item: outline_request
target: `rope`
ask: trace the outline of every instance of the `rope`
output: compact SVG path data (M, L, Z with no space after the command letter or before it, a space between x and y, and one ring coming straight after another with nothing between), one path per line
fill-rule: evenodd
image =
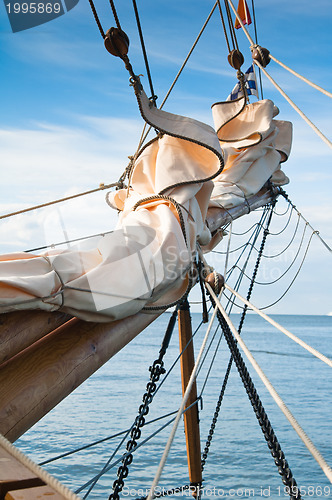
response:
M159 109L162 109L174 87L178 80L188 61L197 44L216 8L218 4L218 1L216 1L207 18L197 37L187 55L178 72L173 81L162 102ZM150 125L143 138L140 143L144 142L151 129Z
M147 56L141 25L138 11L137 6L136 0L132 0L134 10L135 14L136 22L139 34L140 41L144 59L146 69L150 87L151 95L151 101L155 104L157 97L155 95L152 80L150 69Z
M112 11L117 28L122 31L122 29L120 23L115 6L114 2L113 0L109 0Z
M240 17L231 0L227 0L229 5L230 5L235 15L241 26L251 45L254 46L255 44L245 27Z
M332 360L328 358L296 336L283 327L247 300L234 290L227 284L225 284L225 287L245 304L272 325L287 336L305 349L312 354L324 362L329 366L332 367Z
M294 75L303 81L307 83L307 84L331 98L332 98L332 93L329 92L321 87L317 85L298 73L293 70L280 61L270 54L270 58L275 62Z
M55 243L54 243L40 247L32 248L34 249L29 249L24 251L25 253L29 253L42 250L49 248L54 248L65 244L74 243L80 241L97 237L103 237L108 234L110 234L114 232L113 230L109 231L108 231L87 236L73 239L69 240L65 240L61 242Z
M87 487L91 485L94 481L99 480L99 478L117 465L127 456L132 452L128 452L124 455L123 455L114 462L109 465L104 469L97 474L91 479L83 485L76 490L76 493L79 493ZM169 425L174 421L175 417L174 417L153 433L151 434L135 447L132 451L133 452L137 450L148 442L162 431ZM196 400L193 404L197 404ZM87 494L83 497L86 498Z
M74 449L65 453L55 456L44 461L37 465L42 466L55 461L85 450L98 445L105 442L130 432L131 428L129 428L117 433L98 440L85 445ZM175 414L178 411L174 411L156 418L145 423L145 426L151 424L168 417Z
M242 282L244 275L244 273L249 263L255 244L258 239L260 233L263 229L263 225L265 222L268 215L268 209L265 207L264 211L260 219L260 223L258 224L256 228L251 235L246 245L240 254L237 260L230 270L228 274L227 278L229 278L235 269L237 265L240 261L247 247L249 247L248 254L244 263L240 269L240 274L236 282L235 287L237 289L239 288ZM235 304L235 298L232 300L230 299L228 306L230 306L228 312L230 313L233 307L238 305ZM252 244L249 243L252 238L253 240Z
M154 393L153 396L154 398L158 392L161 388L164 383L175 367L181 356L188 346L193 340L203 323L202 321L201 321L194 332L192 337L182 351L178 355L166 374L159 384ZM76 491L77 493L89 486L95 481L99 479L103 474L107 472L116 465L122 460L123 456L110 465L109 465L104 469L77 490ZM110 463L113 459L123 444L132 429L134 424L126 432L125 430L125 435L117 446L115 450L112 454L106 465ZM152 434L148 439L144 441L135 448L135 450L147 442L147 440L151 439L156 434ZM160 431L164 429L168 425L174 421L175 416L172 420L168 421L168 423L160 429ZM185 411L186 411L197 402L194 402L192 406L191 404ZM176 411L170 414L177 413Z
M43 481L54 489L58 493L68 500L80 500L78 496L73 492L63 485L55 478L36 464L33 461L14 446L0 433L0 444L11 456L17 460L23 465L28 468L31 472L37 476Z
M263 72L280 93L301 117L315 132L332 150L332 143L311 121L302 111L290 98L281 88L257 60L254 60L254 62Z
M254 0L251 0L253 17L254 24L255 40L255 41L258 46L258 37L256 21L256 16L255 11ZM263 99L263 92L262 77L260 69L259 71L259 78L261 95L261 99Z
M289 488L290 499L301 500L301 495L291 470L272 427L271 423L266 413L256 389L238 347L238 344L220 310L218 310L217 314L219 322L222 327L226 341L236 365L238 372L240 376L256 417L275 463L282 480L283 484ZM217 307L215 302L207 286L207 292L209 293L212 304Z
M309 451L318 463L329 480L332 484L332 471L330 467L297 421L264 373L249 350L241 337L238 333L229 317L225 311L210 285L207 283L206 285L216 304L236 339L250 362L274 400L281 410L296 432Z
M229 54L231 52L231 48L229 42L228 36L227 34L226 27L222 11L221 7L220 0L216 0L218 1L218 6L222 23L223 27L224 33L225 38Z
M159 353L158 357L149 368L150 376L150 380L146 386L146 391L142 398L142 404L139 405L138 415L135 420L130 433L130 438L125 449L130 452L137 446L137 442L141 436L141 429L145 424L145 417L149 411L149 406L153 399L153 395L157 388L156 384L159 380L161 375L164 375L166 371L164 367L164 363L163 359L168 347L174 328L177 316L177 309L175 309L169 321ZM109 497L109 500L119 500L119 494L122 490L124 485L124 480L128 475L128 466L132 463L133 459L132 453L128 454L123 458L122 463L118 469L117 474L117 478L113 484L113 490Z
M168 456L174 438L188 398L193 384L196 378L196 373L205 349L208 339L217 311L217 307L215 307L210 321L204 338L192 372L185 392L179 409L174 422L173 426L162 457L157 471L154 479L151 486L149 494L147 500L152 500L155 490L157 486Z
M233 220L232 220L230 225L230 229L229 231L227 248L226 252L225 263L224 272L224 276L226 276L228 267L229 256L230 252L230 245L232 236Z
M278 90L281 94L287 101L289 103L317 134L331 149L332 147L332 143L322 133L309 119L298 107L280 87L267 72L266 70L258 61L254 60L254 62L267 77L271 82ZM252 48L256 45L253 41L245 27L231 0L228 0L228 2L232 8L242 28L250 43ZM269 57L279 64L279 61L277 60L270 54ZM322 91L325 89L317 88ZM308 80L307 83L312 84ZM297 77L301 75L296 74ZM291 69L286 67L286 69ZM314 86L314 84L311 85Z
M263 254L263 257L268 259L271 258L276 258L282 255L290 246L293 242L298 231L300 221L300 217L297 213L298 217L293 235L292 235L291 239L284 249L278 253L273 255L267 255ZM305 227L307 227L306 225Z
M229 27L230 32L232 40L233 46L233 48L239 51L235 30L231 16L230 9L229 11L229 6L227 2L227 0L224 0L226 9Z
M294 283L298 276L302 268L308 252L313 236L315 233L313 232L310 237L307 244L302 260L298 269L291 282L287 288L281 296L274 302L268 305L261 308L262 309L266 309L271 307L279 302L288 292Z
M320 237L319 231L315 230L313 227L305 217L297 210L296 206L292 203L287 194L282 188L279 188L279 192L290 205L296 210L298 214L306 223L312 230L315 235L319 238L328 251L332 253L332 249L331 248L324 240L321 236Z
M99 29L101 35L104 40L105 38L105 34L100 21L96 10L94 4L93 0L89 0L89 2L94 18Z
M106 189L118 186L120 184L117 182L106 185L101 184L99 188L94 189L73 195L59 199L48 202L38 205L27 208L14 212L3 215L0 216L0 220L20 214L35 210L66 201L93 193Z
M264 286L273 284L277 282L281 279L288 273L295 263L298 257L302 247L306 231L307 225L305 225L304 228L300 243L296 253L292 261L288 267L279 277L272 281L261 282L261 281L254 280L255 284L262 285ZM265 258L274 258L274 256L266 256L263 254L261 255ZM246 278L250 280L252 279L245 273L243 273ZM239 266L233 266L241 270L242 271ZM280 256L285 250L285 249L279 254ZM301 269L302 265L303 261L302 260L300 267ZM313 236L308 240L310 241L312 237ZM285 248L287 249L289 245ZM258 251L256 248L254 250Z

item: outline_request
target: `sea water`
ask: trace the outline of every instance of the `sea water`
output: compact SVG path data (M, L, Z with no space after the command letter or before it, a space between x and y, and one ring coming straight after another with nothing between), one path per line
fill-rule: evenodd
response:
M149 367L157 357L170 314L166 313L150 326L16 442L17 446L38 463L101 439L115 435L132 426L149 378ZM233 365L203 473L204 483L203 498L289 498L287 488L283 485L236 368ZM285 403L328 463L332 466L331 369L257 316L248 314L242 333L243 339ZM303 498L332 498L332 485L272 399L248 361L245 361ZM106 464L114 466L101 477L87 498L108 499L119 464L114 465L124 452L128 437L121 446L122 435L48 464L44 468L75 492L97 475ZM139 443L150 437L146 444L136 451L121 496L130 500L145 496L151 485L171 429L172 422L161 431L161 427L175 417L170 416L143 427ZM229 358L227 344L213 328L210 334L207 353L198 376L197 386L200 399L200 418L201 448L204 449ZM166 370L175 365L156 394L146 418L147 422L177 410L181 402L181 384L179 363L175 363L179 352L177 333L175 330L164 361ZM332 316L272 316L275 320L328 357L332 357ZM188 484L187 462L182 418L157 488L158 492ZM205 324L194 337L196 356L206 330ZM194 331L201 320L201 315L193 312L192 321ZM190 492L182 489L172 497L192 498ZM239 315L232 315L234 325L238 325ZM83 499L88 487L78 493Z

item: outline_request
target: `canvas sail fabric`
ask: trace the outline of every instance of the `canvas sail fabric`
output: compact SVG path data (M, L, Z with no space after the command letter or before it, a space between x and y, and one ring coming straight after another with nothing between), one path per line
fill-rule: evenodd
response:
M264 100L245 105L244 97L234 101L228 101L214 104L212 110L215 126L224 156L225 166L221 174L214 179L214 188L211 198L210 206L218 206L226 208L230 208L243 203L245 199L257 193L269 179L276 185L280 186L288 183L289 179L281 169L281 163L287 160L290 153L292 138L292 123L275 119L279 111L271 100Z
M53 251L39 256L22 253L9 254L0 258L0 311L5 312L23 309L61 310L86 320L97 321L109 321L123 318L140 311L143 307L162 306L177 300L185 293L189 282L189 273L196 251L196 242L206 243L210 238L205 219L213 184L210 179L219 174L223 167L222 153L218 139L213 128L199 122L151 108L149 101L143 93L140 104L142 113L146 113L150 122L165 133L151 142L137 155L131 178L131 189L115 191L111 198L112 205L122 212L114 232L105 236L96 249L88 251L79 250ZM170 127L172 136L167 133Z
M252 107L244 106L243 100L224 103L212 107L218 133L210 126L192 119L159 110L152 105L141 88L136 93L141 113L145 120L162 133L144 147L136 157L130 179L130 188L113 192L109 199L113 207L120 211L119 221L113 233L105 235L97 247L91 251L82 249L48 252L42 255L17 253L0 256L0 313L24 309L60 310L89 321L111 321L132 315L139 311L165 306L180 299L187 292L198 243L207 249L212 237L205 222L209 204L220 206L226 202L237 203L253 192L257 192L271 175L279 176L279 181L284 182L283 174L279 168L282 155L288 156L287 142L290 134L279 134L279 139L285 136L285 146L281 143L276 150L277 129L290 131L288 125L283 128L273 119L276 111L270 100ZM227 161L224 174L223 152Z

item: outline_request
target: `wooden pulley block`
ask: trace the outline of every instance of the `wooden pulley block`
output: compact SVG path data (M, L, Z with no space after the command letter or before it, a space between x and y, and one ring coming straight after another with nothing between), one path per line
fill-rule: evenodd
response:
M117 28L111 27L106 33L104 41L104 45L108 52L115 56L119 57L123 57L128 54L129 46L129 39L125 32Z
M205 279L205 280L211 287L217 295L219 294L224 285L225 281L223 276L215 271L211 272L213 273L208 274L208 275Z
M235 49L228 54L228 61L231 66L235 69L239 70L242 65L244 62L244 57L242 53L239 50Z
M252 58L261 64L264 68L269 64L270 60L270 53L268 49L259 46L255 46L252 50Z

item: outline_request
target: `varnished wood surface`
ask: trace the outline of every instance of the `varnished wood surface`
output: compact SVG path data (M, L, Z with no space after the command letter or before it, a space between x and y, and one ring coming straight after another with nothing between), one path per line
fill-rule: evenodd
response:
M1 390L0 407L0 432L7 437L10 441L14 441L77 387L152 322L158 315L139 313L133 316L111 323L91 323L76 319L72 319L64 325L32 345L0 366L0 386Z
M48 312L35 310L33 311L18 311L4 314L0 314L0 364L12 357L41 338L45 335L59 327L71 318L69 315L59 312Z
M184 423L186 439L188 467L190 483L195 485L202 482L200 436L199 425L198 408L196 404L184 413ZM189 309L180 309L178 312L179 336L180 352L186 347L180 359L181 363L182 393L184 394L188 384L195 363L193 342L188 343L192 337L192 332L191 319ZM186 408L196 401L197 397L196 380L193 385L188 399L186 404Z
M34 487L26 489L21 489L8 492L5 497L5 500L65 500L66 498L48 486L41 486L37 487Z
M45 483L0 446L0 500L4 499L6 494L9 490L32 487L42 485Z

